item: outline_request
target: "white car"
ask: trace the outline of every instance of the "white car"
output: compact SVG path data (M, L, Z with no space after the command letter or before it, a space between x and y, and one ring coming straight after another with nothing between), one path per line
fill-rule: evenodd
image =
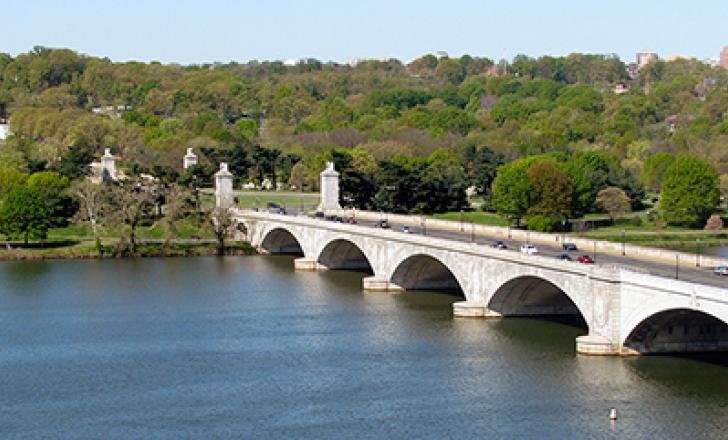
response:
M520 252L526 254L538 254L538 250L534 245L530 244L525 244L520 247Z

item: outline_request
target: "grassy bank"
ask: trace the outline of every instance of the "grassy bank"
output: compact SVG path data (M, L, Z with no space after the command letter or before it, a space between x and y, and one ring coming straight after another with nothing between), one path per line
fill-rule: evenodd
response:
M217 247L212 235L204 228L199 227L193 222L180 222L173 239L166 240L171 235L163 224L155 224L140 228L137 232L137 249L131 254L127 243L120 243L121 230L104 230L101 237L102 247L100 254L92 234L85 226L79 225L50 229L47 240L30 242L27 246L20 242L5 241L0 235L0 260L45 259L81 259L105 257L144 257L216 255ZM234 255L247 255L254 254L255 250L249 243L228 241L226 245L226 253Z

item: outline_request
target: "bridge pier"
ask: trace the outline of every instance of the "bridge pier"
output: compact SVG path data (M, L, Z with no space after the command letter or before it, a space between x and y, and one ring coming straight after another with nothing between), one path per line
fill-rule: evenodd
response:
M362 278L362 287L364 292L401 292L405 290L405 289L398 285L391 282L388 279L374 276Z
M584 335L576 338L576 352L583 355L602 356L613 356L622 354L619 348L619 344L615 344L607 338L599 335Z
M294 260L294 269L297 271L320 272L329 270L327 267L319 263L315 260L304 258L298 258Z
M490 319L498 319L503 317L502 314L487 308L484 303L469 301L460 301L452 304L454 317L476 317Z

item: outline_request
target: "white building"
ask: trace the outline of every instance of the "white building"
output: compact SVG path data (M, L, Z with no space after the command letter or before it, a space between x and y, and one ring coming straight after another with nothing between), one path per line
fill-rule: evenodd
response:
M659 58L657 53L648 51L644 51L636 53L636 64L640 69L650 63L658 60Z
M198 159L197 155L195 155L192 148L187 148L187 152L185 156L184 155L183 165L183 169L187 169L192 166L196 165L198 163Z

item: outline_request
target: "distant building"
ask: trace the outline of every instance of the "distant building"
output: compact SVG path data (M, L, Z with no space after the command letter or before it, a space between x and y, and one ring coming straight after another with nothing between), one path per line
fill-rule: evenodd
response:
M435 54L436 58L439 59L444 58L448 58L448 53L445 51L437 51Z
M112 155L109 148L106 148L104 154L99 162L92 162L90 165L91 171L91 175L89 178L92 182L97 183L109 182L119 180L116 169L116 157Z
M629 90L628 86L625 83L621 82L615 85L614 89L614 93L617 94L622 94L628 92Z
M644 51L636 53L636 63L638 68L640 69L650 63L658 60L658 54L654 52Z
M723 69L728 69L728 46L727 46L725 47L724 47L720 55L719 63L720 67L725 68Z
M703 62L703 63L711 67L715 68L720 66L720 58L707 58L701 61Z
M126 105L113 106L98 106L91 109L94 114L108 115L114 117L120 117L124 113L132 110L132 106Z

